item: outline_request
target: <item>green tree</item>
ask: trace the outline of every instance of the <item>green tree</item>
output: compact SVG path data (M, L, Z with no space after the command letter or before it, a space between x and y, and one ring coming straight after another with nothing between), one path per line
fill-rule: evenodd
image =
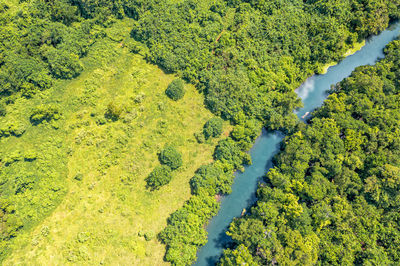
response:
M110 119L114 121L119 119L123 112L123 110L122 106L117 104L116 102L112 101L107 105L107 109L105 115L105 117Z
M171 169L170 167L166 165L161 165L163 166L156 166L146 179L147 185L147 187L151 189L152 190L157 190L170 182L172 178L172 174Z
M255 266L260 265L254 261L252 256L250 252L248 250L246 246L242 245L241 245L236 248L236 249L232 250L228 249L224 251L224 253L223 257L219 263L220 266L234 266L238 265L249 266Z
M180 153L173 147L171 146L166 146L161 152L159 156L160 163L168 166L173 170L174 170L182 166L183 162L182 161L182 157Z
M185 95L184 82L180 79L175 79L169 84L165 92L168 97L175 101L179 100L180 99Z
M211 137L218 137L222 134L223 128L223 120L220 118L211 118L205 123L203 129L203 133L206 139L208 139Z

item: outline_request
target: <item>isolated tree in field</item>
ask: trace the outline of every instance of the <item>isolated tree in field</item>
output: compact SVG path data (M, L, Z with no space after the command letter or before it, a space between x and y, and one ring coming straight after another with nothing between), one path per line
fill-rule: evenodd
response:
M174 79L169 85L165 92L168 97L175 101L179 100L179 99L183 98L184 94L185 94L184 83L181 79Z
M206 122L203 128L203 133L206 139L210 138L211 137L218 137L222 134L223 128L223 122L221 118L212 118Z
M168 166L173 170L178 168L182 166L182 157L180 153L173 147L172 146L168 146L160 153L159 158L161 163Z
M161 187L167 184L171 181L172 177L171 169L169 166L165 165L160 165L162 166L156 166L146 179L147 185L147 187L151 189L152 190L157 190Z
M105 114L106 118L108 118L114 121L119 119L122 113L123 113L123 109L120 105L113 101L107 105L107 109Z

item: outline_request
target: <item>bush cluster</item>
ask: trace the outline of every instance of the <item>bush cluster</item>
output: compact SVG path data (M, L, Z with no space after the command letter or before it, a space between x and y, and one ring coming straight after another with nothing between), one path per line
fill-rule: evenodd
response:
M163 165L159 166L156 166L149 175L146 179L147 184L148 185L146 186L152 190L157 190L161 187L167 184L171 181L172 177L172 173L171 168L167 165Z
M148 189L149 188L152 190L157 190L171 181L172 177L172 171L177 169L182 166L182 156L173 146L168 146L163 149L159 155L159 160L162 165L160 166L156 166L146 179Z
M58 108L52 105L42 105L38 106L33 110L31 115L30 118L31 123L35 125L42 123L44 121L51 122L49 121L57 120L61 118L61 114Z
M182 157L180 153L173 147L171 146L166 146L161 152L159 156L160 163L168 166L173 170L174 170L182 166Z

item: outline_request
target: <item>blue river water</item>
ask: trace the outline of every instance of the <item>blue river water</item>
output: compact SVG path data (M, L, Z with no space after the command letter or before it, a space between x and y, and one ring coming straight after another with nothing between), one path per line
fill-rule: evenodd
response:
M256 141L250 152L252 159L252 165L246 167L243 173L237 172L232 189L232 193L222 198L220 210L218 214L212 219L207 227L208 237L208 243L199 250L196 266L202 266L215 265L222 254L224 248L231 242L231 238L226 235L229 225L235 217L241 216L243 209L248 208L255 203L256 199L255 193L259 182L262 178L272 166L272 158L279 150L279 146L284 136L278 132L269 132L263 131L261 135ZM302 121L308 117L301 118L306 114L311 112L321 105L327 96L327 92L331 86L339 82L350 75L356 67L364 65L373 64L379 59L384 57L383 49L386 45L397 37L400 33L400 23L397 23L378 35L370 38L362 49L352 55L347 57L338 64L329 68L327 73L322 75L315 75L306 80L296 91L298 95L304 103L304 107L295 112Z

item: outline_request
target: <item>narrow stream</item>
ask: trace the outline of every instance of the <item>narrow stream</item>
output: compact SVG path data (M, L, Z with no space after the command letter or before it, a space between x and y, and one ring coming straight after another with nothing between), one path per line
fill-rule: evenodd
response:
M282 140L284 136L278 132L269 132L263 131L262 135L258 138L250 152L253 163L251 166L246 167L244 173L237 173L232 188L232 193L224 197L221 202L221 207L219 213L210 222L207 228L208 234L208 243L199 250L196 266L215 265L221 255L223 250L232 240L226 235L229 225L234 217L239 217L244 209L254 204L256 199L255 194L258 183L265 174L272 166L272 158L279 150L279 144ZM400 23L397 23L380 34L369 39L364 47L353 55L347 57L337 65L330 67L327 73L323 75L315 75L306 80L296 91L299 96L303 101L304 107L296 112L300 119L305 115L321 105L327 96L326 92L330 89L331 85L335 84L349 76L356 67L364 65L373 64L379 59L384 57L383 50L386 45L397 37L400 33Z

